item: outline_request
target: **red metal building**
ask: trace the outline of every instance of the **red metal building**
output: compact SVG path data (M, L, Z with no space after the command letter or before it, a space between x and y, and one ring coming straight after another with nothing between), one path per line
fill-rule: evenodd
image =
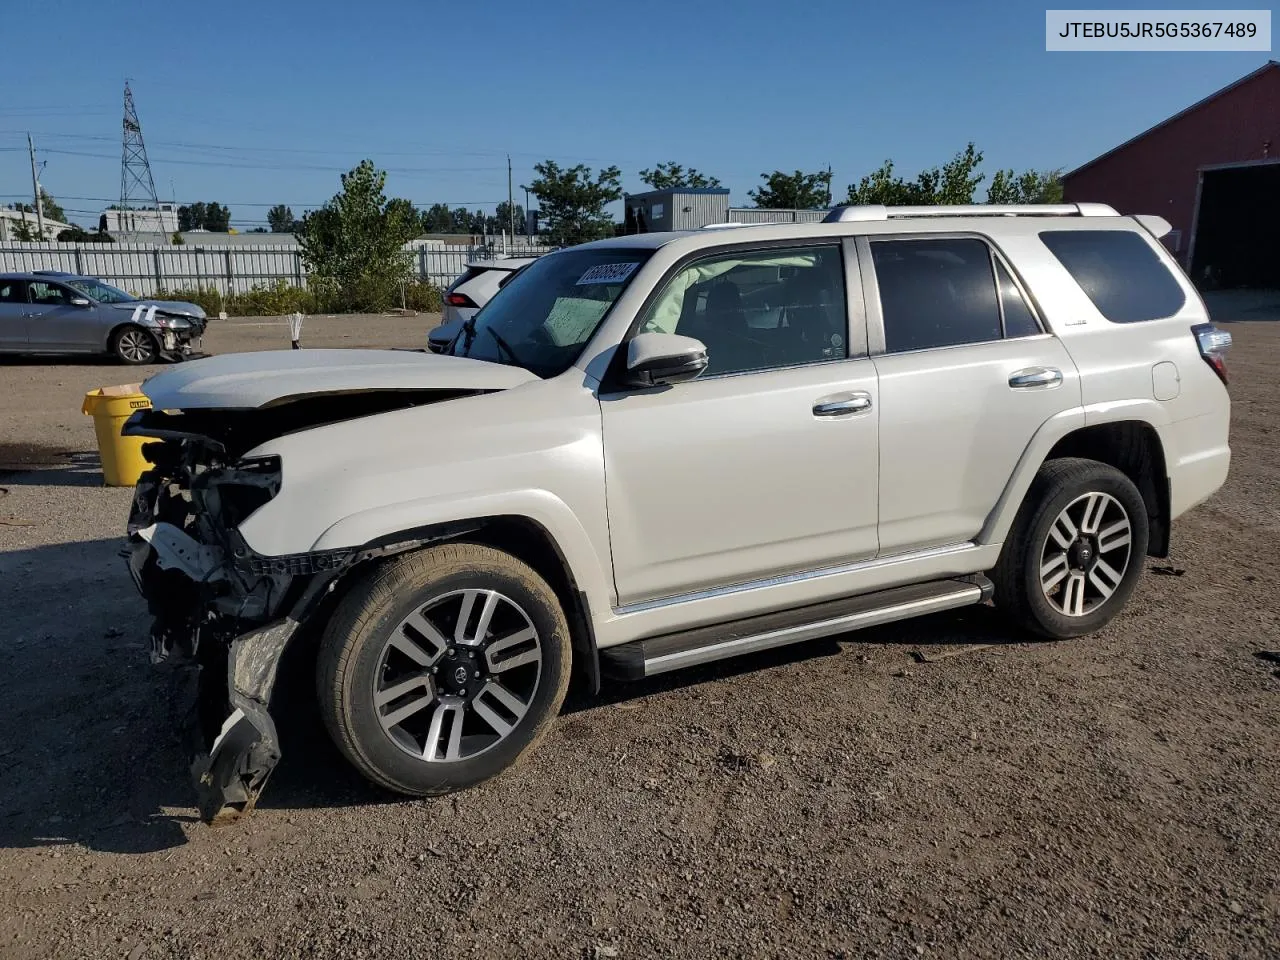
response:
M1066 202L1094 201L1110 204L1123 214L1156 213L1168 220L1174 230L1164 241L1198 282L1219 286L1280 286L1280 62L1270 61L1266 65L1062 177Z

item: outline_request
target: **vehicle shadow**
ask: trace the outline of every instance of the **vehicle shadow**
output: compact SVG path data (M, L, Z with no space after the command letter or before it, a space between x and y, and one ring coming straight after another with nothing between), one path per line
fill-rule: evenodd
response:
M172 726L167 722L163 680L147 663L145 610L117 554L122 541L112 538L0 552L0 719L0 847L79 845L110 852L145 853L185 843L181 824L195 816Z
M96 451L70 451L64 447L0 442L0 486L79 486L83 487L102 486L104 482L100 457Z
M79 366L106 366L142 372L145 376L160 369L158 365L133 366L121 363L117 358L107 354L0 354L0 366L24 367L37 366Z
M147 614L118 554L122 541L112 538L0 552L0 729L0 847L53 847L70 844L116 853L146 853L183 845L189 825L198 822L189 775L170 701L166 671L148 663ZM842 643L894 645L907 651L947 645L1018 643L1028 639L1007 627L989 608L975 607L719 662L638 682L607 681L597 698L575 688L562 712L577 715L758 670L782 669L810 660L841 655ZM403 803L406 799L371 786L343 760L323 729L316 700L310 649L303 643L286 654L272 706L284 755L259 802L263 811Z

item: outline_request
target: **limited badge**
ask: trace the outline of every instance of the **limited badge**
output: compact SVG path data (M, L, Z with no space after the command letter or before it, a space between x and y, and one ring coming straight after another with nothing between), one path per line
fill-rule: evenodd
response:
M832 334L830 340L831 344L835 347L841 347L844 341L841 335L837 334Z

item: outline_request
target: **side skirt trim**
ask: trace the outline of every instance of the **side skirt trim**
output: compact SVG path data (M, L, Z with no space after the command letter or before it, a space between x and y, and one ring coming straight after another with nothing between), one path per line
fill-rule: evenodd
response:
M905 586L806 607L619 645L600 651L600 658L613 674L633 680L673 670L935 612L981 603L991 595L990 582L983 578L949 579Z

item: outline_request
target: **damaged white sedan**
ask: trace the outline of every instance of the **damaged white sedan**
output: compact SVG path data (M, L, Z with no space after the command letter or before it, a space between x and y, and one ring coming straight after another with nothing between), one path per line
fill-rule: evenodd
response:
M283 652L314 674L323 723L345 757L371 781L409 796L439 794L476 784L526 757L558 712L573 671L594 691L603 672L633 678L993 599L1021 626L1044 637L1067 638L1098 630L1122 609L1150 555L1167 556L1172 521L1220 488L1229 466L1226 334L1211 326L1197 292L1144 223L1101 207L851 208L820 224L780 224L617 238L554 252L524 267L486 306L424 352L303 350L211 357L157 375L143 385L153 405L127 421L125 434L152 438L129 520L128 565L154 616L153 657L182 663L191 683L190 749L202 816L211 821L251 809L281 753L271 702Z

